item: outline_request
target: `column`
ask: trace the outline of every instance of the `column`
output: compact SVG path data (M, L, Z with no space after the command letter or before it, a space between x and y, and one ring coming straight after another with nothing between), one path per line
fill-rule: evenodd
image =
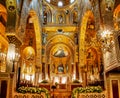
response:
M16 88L19 88L20 82L21 71L21 67L19 66L17 70L18 70L17 75L17 84Z
M45 63L45 72L44 70L45 75L45 79L47 79L47 63Z
M83 82L83 86L86 87L87 85L87 69L86 71L85 67L81 67L81 76L83 77L83 81L81 82Z
M48 79L50 79L50 64L48 64Z
M78 62L75 63L76 67L76 79L80 80L79 79L79 69Z
M48 77L48 64L45 64L45 78L47 81Z
M42 78L44 81L45 77L45 63L42 63Z
M40 68L38 67L36 67L35 78L34 82L35 86L38 86L39 74Z
M72 79L75 80L76 78L76 67L74 63L72 63L72 75L73 73Z
M12 96L14 89L13 81L14 75L14 73L10 73L10 78L9 91L9 98L13 98L13 94Z
M79 65L79 81L82 82L83 82L82 70Z

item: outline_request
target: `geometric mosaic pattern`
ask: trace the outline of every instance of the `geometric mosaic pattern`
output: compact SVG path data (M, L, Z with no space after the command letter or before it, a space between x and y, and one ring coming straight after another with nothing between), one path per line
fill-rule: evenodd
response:
M78 98L106 98L105 94L86 94L82 95L82 93L80 96L80 93Z
M45 98L41 95L31 95L33 96L25 95L15 95L14 98Z

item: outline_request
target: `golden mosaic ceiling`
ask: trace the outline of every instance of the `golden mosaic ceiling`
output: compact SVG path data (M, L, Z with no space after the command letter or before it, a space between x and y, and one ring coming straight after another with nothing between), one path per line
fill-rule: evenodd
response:
M66 6L73 3L74 2L76 1L74 0L44 0L51 4L55 6L60 6L58 7Z

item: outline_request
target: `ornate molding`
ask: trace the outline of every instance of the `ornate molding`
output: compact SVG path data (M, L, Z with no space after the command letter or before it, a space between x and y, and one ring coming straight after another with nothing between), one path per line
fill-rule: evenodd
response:
M12 43L16 45L16 47L20 47L22 44L21 38L20 40L19 38L16 34L12 33L11 34L7 34L7 36L9 43Z

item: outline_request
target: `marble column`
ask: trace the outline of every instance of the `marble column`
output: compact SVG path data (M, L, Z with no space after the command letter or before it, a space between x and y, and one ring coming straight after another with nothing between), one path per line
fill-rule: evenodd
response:
M35 86L38 86L39 75L40 69L39 67L36 67L35 78L34 82Z
M48 64L48 79L50 79L50 64Z
M73 73L72 79L75 80L76 78L76 67L74 63L72 63L72 75Z
M45 77L45 63L42 63L42 78L44 81Z
M14 77L14 73L10 73L10 78L9 91L9 98L13 98L14 84L13 86L14 82L13 84Z
M78 62L75 63L76 69L76 79L80 80L79 79L79 69Z

